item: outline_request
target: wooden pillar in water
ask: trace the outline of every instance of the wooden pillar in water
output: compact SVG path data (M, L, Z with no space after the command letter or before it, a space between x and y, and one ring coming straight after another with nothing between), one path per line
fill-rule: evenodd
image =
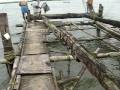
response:
M97 37L98 37L102 36L99 34L101 33L99 28L97 28L97 33L96 31Z
M12 69L13 61L15 57L14 51L12 45L11 39L9 39L11 38L7 39L3 36L6 34L8 34L8 37L10 35L9 31L8 22L7 14L5 13L0 13L0 30L3 44L4 50L4 57L7 61L6 66L7 66L8 74L11 76Z
M99 4L99 11L98 16L102 18L103 16L103 12L104 6L103 8L102 4Z

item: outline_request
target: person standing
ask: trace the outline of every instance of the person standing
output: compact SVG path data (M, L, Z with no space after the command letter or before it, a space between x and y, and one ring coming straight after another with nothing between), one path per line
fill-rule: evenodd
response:
M33 6L33 10L34 16L41 16L41 7L39 6L40 2L40 0L33 0L32 4L31 5Z
M21 8L22 15L24 20L26 19L26 16L25 16L27 13L27 17L30 13L30 9L29 11L27 0L20 0L19 5Z
M93 10L93 0L87 0L87 12L92 12Z

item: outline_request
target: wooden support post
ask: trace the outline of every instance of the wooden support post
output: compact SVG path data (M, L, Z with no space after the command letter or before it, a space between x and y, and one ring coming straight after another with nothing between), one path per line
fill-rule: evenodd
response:
M103 16L103 9L104 9L102 5L103 4L99 4L99 11L98 16L102 18Z
M8 73L11 77L12 68L13 64L12 66L13 62L13 61L15 57L14 51L12 45L11 39L6 39L4 36L6 33L10 35L9 31L8 24L7 14L5 13L0 13L0 30L2 38L3 45L4 49L4 56L7 61L9 64L6 64L8 72Z
M100 34L100 29L97 28L97 37L98 37L102 36Z

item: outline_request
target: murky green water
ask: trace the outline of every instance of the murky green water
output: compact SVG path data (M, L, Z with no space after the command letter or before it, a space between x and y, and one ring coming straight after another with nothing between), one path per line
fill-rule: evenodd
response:
M23 20L21 14L20 9L18 5L19 4L1 4L0 7L0 12L4 12L8 13L9 24L10 30L12 37L12 42L15 43L20 41L21 35L22 34L16 35L16 33L22 32L22 28L16 28L15 25L21 23L23 23ZM85 11L86 9L84 5L83 4L82 0L66 0L62 1L55 1L50 2L50 1L47 2L51 9L48 13L71 13L69 12L77 13L81 13ZM104 8L104 17L109 18L115 19L116 20L120 20L120 13L118 12L120 8L120 1L118 0L95 0L94 4L95 10L96 12L98 9L98 4L101 3L103 4ZM76 89L77 90L104 90L95 78L87 71L86 71L84 75L81 80L81 81ZM0 90L5 87L6 87L9 79L8 79L9 77L6 71L5 65L0 65ZM68 64L69 62L56 62L52 64L55 68L56 72L56 76L58 76L59 71L62 70L63 70L65 78L66 77L68 76ZM81 66L82 65L74 61L71 62L70 71L70 76L74 76L77 75L80 70ZM53 50L53 52L63 51L63 54L68 53L68 52L64 46L60 43L58 44L54 44L49 47L50 50ZM3 57L3 47L0 39L0 59L4 58ZM108 57L109 61L109 62L103 61L106 63L110 63L108 64L109 66L107 67L113 67L109 65L113 65L118 62L114 61L111 61ZM90 50L94 51L95 49L94 45L96 45L96 43L94 42L90 42L92 47L88 47L93 49ZM84 38L84 34L81 35L75 32L74 31L74 35L77 36L78 36L78 38L83 36ZM30 3L29 6L31 9L31 13L32 11L32 9ZM115 71L117 70L113 71L115 72L119 75L120 74ZM18 46L14 45L15 48ZM85 44L86 46L88 45L86 44ZM117 58L118 60L120 59L118 58ZM118 66L117 68L119 70ZM119 66L120 64L117 65Z

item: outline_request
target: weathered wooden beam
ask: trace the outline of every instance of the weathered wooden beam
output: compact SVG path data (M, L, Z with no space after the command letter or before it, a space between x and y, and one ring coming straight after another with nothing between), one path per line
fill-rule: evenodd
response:
M13 90L19 90L21 81L21 75L17 75L15 83Z
M118 27L120 27L120 21L113 20L109 19L102 18L97 16L97 15L86 14L85 17L93 20L102 22L108 24Z
M53 62L66 61L73 60L74 59L72 55L67 55L65 56L52 56L50 57L50 61Z
M4 49L4 56L8 63L9 61L9 64L6 64L9 76L10 74L11 76L12 68L13 61L15 57L15 56L12 44L11 39L11 38L6 39L4 35L6 34L10 35L9 31L8 22L7 14L5 13L0 13L0 30L2 38L3 45Z
M107 26L106 24L96 21L97 22L95 22L97 26L103 30L108 32L109 33L117 39L119 39L120 37L120 33L116 32L113 28Z
M87 68L91 73L92 74L97 78L103 87L107 90L120 90L119 81L119 77L117 80L108 75L107 76L107 72L105 68L104 69L98 61L97 63L95 59L86 49L86 48L81 45L76 41L78 40L66 31L60 30L55 26L56 25L51 24L47 18L43 16L44 17L42 17L45 24L47 26L52 30L53 30L54 33L56 37L63 41L71 50L71 53L74 58L78 61L80 61L85 64Z
M67 13L65 14L43 14L43 16L45 16L50 19L60 19L73 18L80 18L85 17L85 14L87 13ZM31 19L33 20L36 19L34 20L38 19L42 19L42 17L39 17L31 15Z
M19 62L19 57L16 57L16 58L13 65L13 69L11 74L11 78L9 82L7 90L13 90L14 88L15 83L17 75L16 76L17 69Z
M110 24L117 27L120 27L120 21L119 21L108 19L103 18L99 17L93 13L94 14L91 14L87 13L89 14L85 13L68 13L66 14L48 14L50 15L46 14L48 15L44 14L46 15L43 14L43 16L45 16L50 19L59 19L72 18L82 18L83 17L88 18L93 20L102 22L108 24ZM31 19L43 19L40 17L35 17L32 15L31 14Z
M69 26L74 25L70 22L66 22L58 21L52 21L51 19L51 24L52 22L55 26L59 27L64 26ZM89 25L96 24L92 21L86 21L88 22L80 21L82 22L77 22L74 24L81 25Z
M100 37L98 38L90 38L82 39L78 38L78 41L90 41L101 40L108 39L104 37ZM44 41L44 43L56 43L60 41L58 40L46 40L48 41Z

